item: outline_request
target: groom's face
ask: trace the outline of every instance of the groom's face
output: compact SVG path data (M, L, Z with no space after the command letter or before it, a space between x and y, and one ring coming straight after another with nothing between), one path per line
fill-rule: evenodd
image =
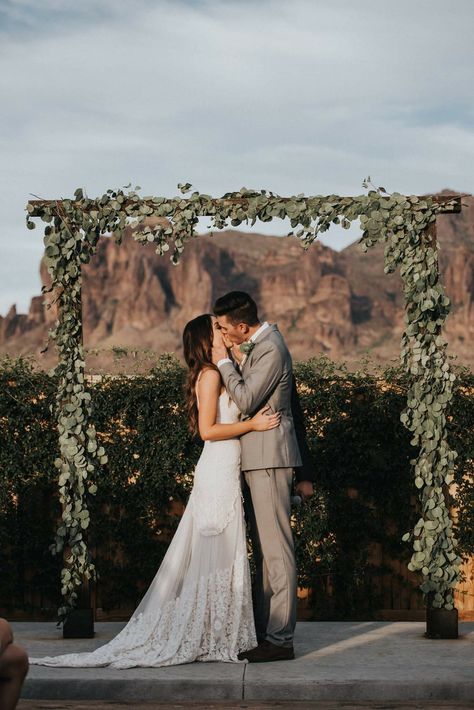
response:
M234 324L229 320L227 316L223 315L224 316L216 316L218 324L223 336L232 343L237 345L247 340L249 336L249 326L244 323Z

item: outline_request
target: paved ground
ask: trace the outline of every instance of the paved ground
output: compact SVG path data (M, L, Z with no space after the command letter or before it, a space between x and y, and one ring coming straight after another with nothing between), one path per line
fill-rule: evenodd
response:
M424 638L425 623L418 622L303 622L298 624L295 643L297 657L295 661L260 664L195 663L165 668L136 668L121 670L110 668L51 668L44 666L31 666L23 689L24 709L115 708L126 702L129 707L167 708L190 707L264 708L268 707L321 708L337 707L346 709L368 707L398 708L435 707L436 703L462 703L459 707L474 708L474 622L461 623L459 640L432 640ZM35 656L50 655L97 648L111 638L124 626L124 622L102 622L95 625L95 639L63 639L54 622L44 623L12 622L15 640ZM57 701L52 704L45 703L27 704L26 699ZM213 705L204 701L215 701L222 704ZM97 701L94 705L81 701ZM76 701L69 705L66 700Z
M298 701L292 701L285 703L276 702L268 703L258 703L242 701L238 703L229 703L224 701L220 703L195 703L191 702L178 704L171 703L150 703L131 704L88 701L79 701L21 700L18 706L18 710L124 710L124 708L139 708L145 710L472 710L472 704L459 703L441 704L430 701L406 704L390 703L367 703L357 704L341 702L335 703Z

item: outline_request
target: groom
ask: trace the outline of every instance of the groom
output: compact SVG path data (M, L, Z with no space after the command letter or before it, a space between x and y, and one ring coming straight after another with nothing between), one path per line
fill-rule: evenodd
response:
M273 412L281 411L280 427L264 432L249 432L241 437L241 466L246 482L247 506L257 570L255 610L255 623L259 643L257 647L240 655L252 662L294 659L293 638L296 621L296 569L293 538L290 523L291 494L294 470L303 466L292 414L292 403L298 405L290 354L277 325L260 322L254 300L245 292L233 291L216 300L214 311L223 336L245 353L238 372L224 345L213 347L212 359L219 369L228 392L242 413L242 419L248 418L267 403ZM296 490L304 500L312 495L313 489L311 481L298 478Z

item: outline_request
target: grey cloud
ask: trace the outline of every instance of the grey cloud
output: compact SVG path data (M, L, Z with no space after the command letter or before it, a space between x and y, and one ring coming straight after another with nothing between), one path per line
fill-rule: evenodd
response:
M441 0L355 3L269 0L265 2L186 2L87 0L75 4L60 0L15 0L0 4L0 94L2 101L0 151L5 168L0 176L1 243L29 245L19 272L15 252L5 246L2 267L7 275L17 273L19 307L24 310L37 288L37 266L42 249L41 224L31 233L24 228L24 207L31 191L46 197L70 196L79 185L92 196L130 182L143 186L143 194L176 194L176 182L189 180L199 190L217 195L242 186L267 188L283 194L359 193L366 173L393 191L420 192L449 188L472 191L472 162L474 157L473 108L471 90L474 53L471 36L474 6L470 0L458 0L454 7ZM323 241L339 246L357 237L357 232L325 234ZM276 221L258 227L266 233L285 233L286 226ZM0 311L5 312L11 302L11 288L0 295Z

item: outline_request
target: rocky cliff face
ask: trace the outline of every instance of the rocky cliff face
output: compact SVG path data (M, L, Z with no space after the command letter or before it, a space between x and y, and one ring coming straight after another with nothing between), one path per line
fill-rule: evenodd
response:
M334 358L352 361L368 349L377 361L398 358L403 315L403 300L399 276L383 273L383 248L377 247L364 254L356 243L339 253L318 243L305 252L296 238L283 238L229 231L201 236L187 245L179 265L174 267L167 257L159 257L152 246L135 243L129 228L120 247L110 237L102 237L91 263L84 267L83 293L84 341L86 347L130 346L181 353L181 335L184 324L199 313L211 311L213 300L228 290L238 289L250 292L259 304L261 317L277 322L296 360L323 352ZM439 220L440 266L447 292L453 304L446 331L450 344L450 352L457 355L460 362L473 364L474 306L474 200L467 199L462 215L442 216ZM42 302L52 295L33 297L28 314L18 314L14 305L0 321L0 349L13 355L33 353L44 368L56 363L56 349L51 345L46 353L40 354L45 345L48 331L56 319L55 306L48 310ZM40 268L42 283L49 285L49 276L42 262Z

